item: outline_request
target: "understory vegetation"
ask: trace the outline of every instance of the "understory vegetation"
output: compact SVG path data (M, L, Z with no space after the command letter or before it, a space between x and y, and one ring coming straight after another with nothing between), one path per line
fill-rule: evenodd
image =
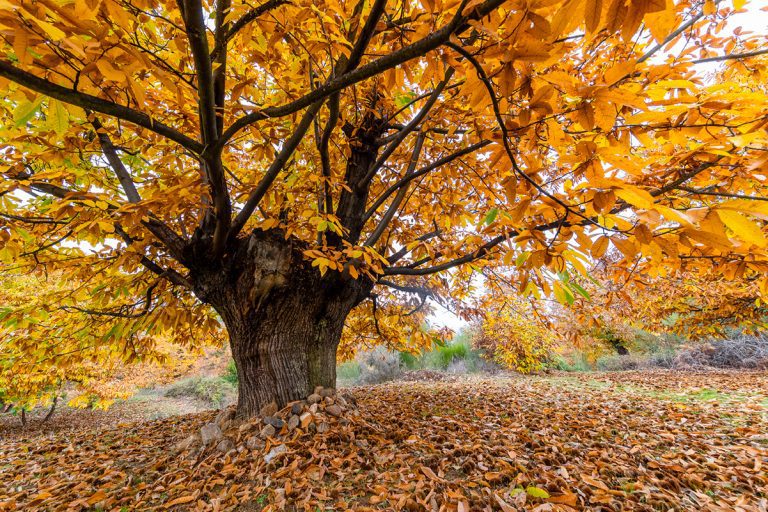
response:
M744 369L761 370L768 369L768 336L764 334L750 335L735 331L725 338L692 343L678 336L659 336L640 330L635 330L631 339L626 341L626 353L618 354L610 341L581 347L547 344L549 350L537 352L537 358L533 359L526 355L526 370L522 371L515 353L496 354L475 346L477 328L471 328L463 331L450 342L435 344L427 351L416 353L391 351L382 346L359 352L355 359L337 365L337 377L340 385L376 384L397 379L407 372L429 371L462 374L494 372L504 369L526 373L555 370L569 372L642 370L647 369L671 369L685 371L715 369ZM604 340L611 340L612 333L603 333Z

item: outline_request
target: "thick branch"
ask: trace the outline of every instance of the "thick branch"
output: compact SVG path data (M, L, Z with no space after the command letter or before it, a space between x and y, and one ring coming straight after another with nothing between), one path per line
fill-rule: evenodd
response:
M212 201L212 207L207 208L202 224L203 232L207 234L214 233L210 253L213 258L218 257L223 251L231 219L231 204L227 188L226 179L217 143L219 135L217 124L223 128L223 120L217 120L216 97L212 67L208 44L201 0L184 0L183 12L187 35L192 52L196 71L200 122L203 144L212 150L204 151L201 164L204 169L210 190ZM224 69L220 69L219 85L221 89L220 94L223 103ZM226 58L226 52L222 52L222 58Z
M7 61L0 59L0 76L6 78L15 83L39 93L82 108L87 110L91 110L133 123L176 142L193 153L200 154L203 150L203 145L170 127L153 119L148 115L124 106L75 90L64 87L17 68Z

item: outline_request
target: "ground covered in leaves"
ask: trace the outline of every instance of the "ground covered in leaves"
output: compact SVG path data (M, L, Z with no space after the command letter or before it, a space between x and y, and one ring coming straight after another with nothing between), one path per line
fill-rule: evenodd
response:
M427 510L431 511L532 510L678 510L765 511L768 507L768 373L676 373L644 372L562 374L534 377L468 377L446 381L409 381L351 390L359 405L359 414L339 419L324 433L295 430L286 439L268 440L264 448L223 453L211 449L196 455L174 453L173 446L217 416L215 411L148 421L125 422L119 414L91 424L90 428L68 428L60 422L41 430L33 425L25 431L0 425L0 510L311 510ZM274 450L276 442L286 446L266 463L264 455Z

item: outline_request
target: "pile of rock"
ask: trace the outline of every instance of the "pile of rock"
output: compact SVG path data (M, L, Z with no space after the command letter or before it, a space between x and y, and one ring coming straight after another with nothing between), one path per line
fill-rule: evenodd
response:
M296 401L279 410L277 405L273 402L263 407L258 416L244 420L237 419L235 408L231 407L221 411L213 422L205 424L198 432L176 444L176 451L195 455L213 449L221 453L251 451L264 449L269 439L272 449L265 456L265 461L269 462L275 457L286 450L285 445L277 443L303 435L323 434L329 431L333 422L344 426L351 421L349 417L358 415L355 399L351 394L337 394L333 389L318 387L304 400Z

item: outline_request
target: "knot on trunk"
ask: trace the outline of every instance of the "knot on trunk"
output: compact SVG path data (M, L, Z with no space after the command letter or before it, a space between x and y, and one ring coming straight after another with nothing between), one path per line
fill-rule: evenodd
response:
M247 249L247 257L253 269L251 276L253 283L249 290L248 301L251 308L258 311L264 300L272 290L283 287L287 284L292 262L292 246L281 239L276 240L272 237L259 236L255 232L251 237Z

